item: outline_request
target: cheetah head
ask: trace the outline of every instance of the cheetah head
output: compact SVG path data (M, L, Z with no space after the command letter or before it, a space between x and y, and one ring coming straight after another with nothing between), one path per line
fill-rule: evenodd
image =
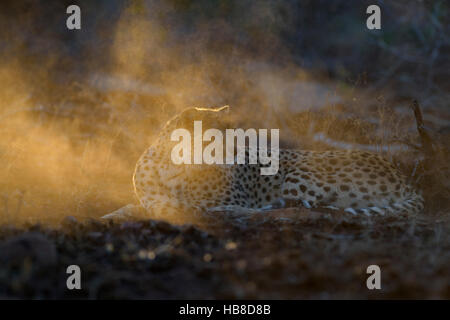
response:
M155 148L165 161L170 165L169 159L173 147L179 142L171 141L171 134L177 129L185 129L191 133L191 150L194 150L193 140L196 133L194 130L194 121L201 121L202 127L202 132L214 128L223 131L226 129L227 119L226 119L230 109L229 105L217 108L197 108L199 107L188 108L167 122L167 123L161 132L157 142L154 146ZM180 166L178 164L176 170L180 170ZM206 146L207 142L204 142L204 147Z
M178 186L181 180L185 180L188 178L203 176L205 180L209 173L212 176L218 176L212 172L219 169L202 164L197 164L193 161L188 165L184 163L174 163L171 156L175 146L180 143L171 138L173 132L177 129L184 129L189 131L191 142L192 156L194 151L194 121L202 121L202 131L212 128L222 130L226 129L223 119L229 111L229 107L225 106L218 108L191 108L187 109L170 120L166 124L159 136L141 158L142 162L137 170L141 167L148 171L150 167L157 172L157 176L151 177L158 179L158 183L162 184L170 188ZM140 178L139 174L135 175Z

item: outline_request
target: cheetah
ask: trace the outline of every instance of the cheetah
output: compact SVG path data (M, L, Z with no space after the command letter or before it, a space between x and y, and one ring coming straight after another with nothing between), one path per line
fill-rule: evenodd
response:
M188 128L192 130L194 121L201 120L204 128L214 128L224 130L223 114L229 110L227 106L219 108L189 108L168 121L154 144L143 153L136 165L133 180L136 195L145 211L153 218L166 220L170 216L193 210L202 211L241 210L239 209L264 210L268 208L289 207L324 208L342 210L354 215L362 214L366 215L404 212L417 213L423 209L423 199L420 193L407 183L406 177L399 172L394 165L378 155L364 151L315 151L280 149L279 154L279 171L273 175L260 175L260 164L187 164L176 165L171 162L171 151L175 144L170 138L171 132L178 128Z

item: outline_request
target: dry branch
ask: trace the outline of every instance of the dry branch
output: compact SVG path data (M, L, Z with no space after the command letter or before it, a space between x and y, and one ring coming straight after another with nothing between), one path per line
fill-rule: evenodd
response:
M411 107L413 109L416 121L416 125L421 141L422 149L427 159L428 158L434 155L435 151L434 151L432 138L431 138L424 125L422 113L419 104L417 100L414 100Z

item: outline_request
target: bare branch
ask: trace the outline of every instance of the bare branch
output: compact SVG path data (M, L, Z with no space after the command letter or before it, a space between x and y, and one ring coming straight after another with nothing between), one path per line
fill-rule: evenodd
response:
M425 153L426 156L428 157L434 154L433 142L430 136L426 130L424 125L422 113L419 104L417 100L412 101L412 109L413 109L416 121L416 126L421 139L422 148Z

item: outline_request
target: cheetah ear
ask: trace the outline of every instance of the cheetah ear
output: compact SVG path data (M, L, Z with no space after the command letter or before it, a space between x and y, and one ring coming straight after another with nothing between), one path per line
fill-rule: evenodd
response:
M225 106L213 109L216 112L221 112L228 113L230 112L230 108L229 105L225 105Z
M228 113L230 108L228 105L224 105L226 106L215 108L206 108L196 107L194 108L198 111L204 111L221 112Z

